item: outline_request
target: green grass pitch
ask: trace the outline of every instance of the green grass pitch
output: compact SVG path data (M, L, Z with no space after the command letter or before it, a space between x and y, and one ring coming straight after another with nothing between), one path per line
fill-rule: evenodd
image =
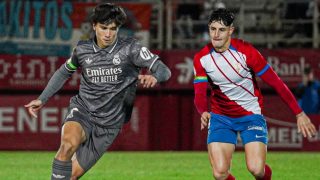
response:
M169 180L173 179L186 180L208 180L212 179L210 167L206 152L166 152L108 152L102 158L82 179L95 180ZM53 152L12 152L0 151L0 179L13 180L25 180L50 179L51 167L51 163L55 153ZM268 152L267 163L273 168L273 180L320 180L320 153L314 152L310 153L304 152ZM243 152L237 151L233 157L232 174L239 180L249 180L253 179L246 169Z

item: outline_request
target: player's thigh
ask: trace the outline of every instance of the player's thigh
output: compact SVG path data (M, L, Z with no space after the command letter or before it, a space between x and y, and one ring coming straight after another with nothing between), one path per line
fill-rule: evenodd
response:
M66 122L65 122L62 128L61 137L61 141L62 143L66 142L71 143L74 145L78 145L84 141L85 141L86 137L85 132L82 126L79 122L75 121L68 121Z
M249 170L256 171L254 170L260 171L264 169L265 161L266 161L267 145L261 142L257 142L259 141L255 142L252 142L245 144L244 149L245 147L245 151L246 163Z
M210 162L212 166L215 171L223 172L227 172L230 168L231 161L232 159L232 155L235 149L235 145L234 144L218 142L213 142L209 144L208 145L208 150Z

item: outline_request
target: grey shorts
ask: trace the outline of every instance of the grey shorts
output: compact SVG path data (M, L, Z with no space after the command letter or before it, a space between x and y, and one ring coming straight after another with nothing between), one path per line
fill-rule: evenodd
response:
M76 157L81 167L86 171L88 171L102 156L111 145L119 133L121 128L105 128L97 125L90 121L90 117L88 115L85 110L78 108L73 107L69 107L67 115L64 122L70 121L74 121L80 123L84 131L85 131L86 139L78 148L76 152Z

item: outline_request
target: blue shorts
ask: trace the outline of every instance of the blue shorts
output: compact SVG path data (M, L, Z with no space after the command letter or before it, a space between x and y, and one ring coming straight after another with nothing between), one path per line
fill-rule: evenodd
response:
M252 114L254 115L249 115L238 118L233 118L222 115L211 113L211 117L208 127L209 125L208 131L207 144L214 142L221 142L226 143L237 144L237 134L239 131L243 144L246 144L250 142L255 142L257 141L266 144L268 143L268 133L265 119L262 115Z

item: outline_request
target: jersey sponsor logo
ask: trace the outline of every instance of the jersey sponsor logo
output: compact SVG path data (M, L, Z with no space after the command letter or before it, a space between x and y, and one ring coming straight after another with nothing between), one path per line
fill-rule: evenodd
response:
M86 68L87 75L90 77L97 76L112 75L116 75L122 73L122 69L119 67L117 68L100 68L96 69Z
M144 47L142 47L140 51L140 57L145 60L149 60L155 55L149 51L148 48Z
M99 68L95 69L87 68L86 69L87 76L92 80L89 80L93 83L102 83L111 82L115 82L119 80L118 75L122 73L122 69L119 67L117 68Z
M93 59L88 58L84 61L88 64L91 64L92 60Z
M120 60L119 54L115 54L117 55L114 55L113 60L113 64L115 65L119 65L121 62L121 58Z
M74 111L79 111L78 108L73 108L73 110L72 108L70 112L67 116L67 119L74 117L73 116Z

